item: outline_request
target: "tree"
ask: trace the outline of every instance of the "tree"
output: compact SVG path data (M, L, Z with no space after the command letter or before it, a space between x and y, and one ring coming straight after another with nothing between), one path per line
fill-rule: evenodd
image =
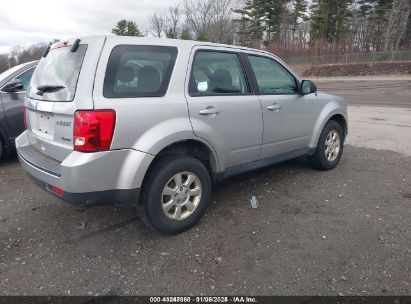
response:
M352 0L313 0L311 8L313 11L311 17L311 42L323 39L329 43L331 43L335 46L339 42L343 41L344 36L348 30L348 24L349 18L352 15L349 7L352 3Z
M288 1L284 0L261 0L256 2L257 4L256 9L258 18L263 21L264 30L266 35L266 40L270 41L272 37L279 38L280 28L281 24L285 21L286 13L287 15L287 10L286 5Z
M38 43L29 46L25 48L18 46L13 47L9 53L0 55L0 73L16 65L31 61L38 60L40 59L45 50L49 45L48 43Z
M18 64L22 63L40 59L44 52L48 46L48 44L44 43L37 43L26 48L21 51L18 56Z
M233 16L234 0L184 0L184 14L186 18L186 24L197 40L198 38L205 39L207 36L207 41L219 43L233 43L235 32L235 28L233 22Z
M166 21L167 19L167 30L166 34L167 38L177 39L179 34L179 27L181 15L181 12L179 6L177 5L178 6L174 6L170 7L167 16Z
M112 33L121 36L142 36L137 24L133 21L130 20L128 21L124 19L119 21L118 21L115 27L115 28L112 29Z
M264 30L259 17L257 14L257 9L256 1L252 0L246 0L243 7L239 9L233 10L240 17L233 20L238 24L238 28L237 33L240 37L240 44L248 46L252 46L254 42L262 39Z
M354 12L354 16L352 24L353 30L355 33L352 44L358 45L358 49L361 51L381 51L384 47L384 40L388 26L389 18L389 13L391 10L393 0L358 0L354 2L354 7L358 7Z
M195 35L197 38L203 35L207 36L207 32L210 26L211 22L211 17L213 14L213 2L216 0L207 0L203 1L191 0L185 0L184 5L184 10L186 17L186 22L190 29Z
M182 31L180 37L181 40L192 40L192 36L190 31L186 26Z
M307 19L306 15L307 7L307 1L305 0L296 0L294 1L293 2L293 10L291 14L292 18L292 30L294 34L297 31L298 25L303 21Z
M205 42L209 41L209 39L206 34L207 33L201 32L203 33L199 33L196 37L197 42L198 41L202 41Z
M154 13L150 18L150 24L153 35L157 37L157 38L161 38L162 36L163 31L165 30L166 24L166 19L163 14L158 13Z
M155 13L150 19L152 33L158 37L165 35L170 38L191 39L230 44L236 44L258 48L263 48L284 57L335 54L343 54L349 52L364 52L402 49L411 47L411 29L410 0L180 0L177 6L170 6L165 14Z
M11 67L9 63L9 58L8 54L0 54L0 73L1 73L7 70Z
M411 49L411 13L409 13L408 22L407 28L405 33L400 44L402 44L404 48L409 49Z
M385 35L384 50L396 51L401 40L407 29L407 24L409 20L410 11L411 7L411 3L407 0L394 0L392 6L390 13L389 20Z
M371 31L370 20L370 15L373 10L374 4L375 1L363 0L356 0L354 3L354 8L353 12L354 18L353 17L352 28L353 34L352 43L356 45L359 51L366 51L370 50L371 44L371 39L370 35Z

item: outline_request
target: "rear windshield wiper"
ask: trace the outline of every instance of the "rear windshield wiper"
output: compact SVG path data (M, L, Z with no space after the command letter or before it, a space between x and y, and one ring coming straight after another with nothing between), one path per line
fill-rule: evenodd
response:
M59 85L41 85L37 87L38 93L37 91L37 95L41 95L41 96L45 93L51 93L56 92L60 90L65 88L65 86Z

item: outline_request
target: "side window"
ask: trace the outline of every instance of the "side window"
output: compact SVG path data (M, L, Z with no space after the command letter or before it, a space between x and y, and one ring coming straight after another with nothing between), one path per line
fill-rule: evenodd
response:
M31 78L35 68L34 67L27 70L21 74L17 77L14 79L17 79L21 81L23 83L24 87L22 91L26 91L29 83L30 83Z
M248 55L249 61L251 65L253 71L255 75L260 94L295 94L298 90L295 79L287 70L274 60L266 57L254 56Z
M146 97L159 97L164 96L167 90L176 59L177 53L177 48L173 47L152 46L121 45L114 48L109 59L104 82L103 95L107 98L123 98Z
M241 65L237 54L231 53L212 51L198 51L195 56L189 82L189 94L192 96L203 96L231 94L244 94L249 92Z

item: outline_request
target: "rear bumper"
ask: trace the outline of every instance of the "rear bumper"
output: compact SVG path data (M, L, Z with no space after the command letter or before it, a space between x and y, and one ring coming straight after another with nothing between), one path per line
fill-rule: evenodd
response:
M114 190L98 191L94 192L78 193L64 192L64 194L60 195L52 191L50 185L40 180L29 174L30 177L34 183L45 191L65 202L75 206L91 206L114 205L121 205L125 204L130 205L135 205L138 203L140 195L140 189Z
M77 205L95 205L136 204L139 198L140 190L144 176L154 156L142 152L129 149L91 153L83 153L74 151L61 162L51 159L31 146L25 131L16 141L17 153L22 167L42 189L69 203ZM52 186L64 191L63 196L52 191Z

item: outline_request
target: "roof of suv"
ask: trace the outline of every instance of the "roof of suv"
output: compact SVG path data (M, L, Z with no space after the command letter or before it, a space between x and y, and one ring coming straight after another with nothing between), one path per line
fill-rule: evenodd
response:
M127 36L105 35L93 35L95 36L81 37L78 38L91 41L94 39L101 39L101 36L113 42L124 43L143 44L167 46L173 46L181 48L187 48L191 49L195 46L219 47L232 48L238 50L258 52L273 56L273 54L262 50L254 49L240 46L223 44L214 43L208 42L204 42L189 40L158 38L136 37Z
M127 36L105 35L91 35L93 36L76 37L69 41L73 41L78 38L88 43L92 43L94 41L100 41L103 39L105 39L112 44L132 44L141 45L164 46L173 46L182 49L190 50L194 47L198 46L222 48L230 48L234 50L247 52L251 52L263 54L273 57L284 65L290 73L291 72L297 79L301 79L292 69L288 67L287 63L277 56L269 52L257 49L255 49L234 45L220 44L216 43L195 41L191 40L170 39L160 38L153 38L141 37Z

